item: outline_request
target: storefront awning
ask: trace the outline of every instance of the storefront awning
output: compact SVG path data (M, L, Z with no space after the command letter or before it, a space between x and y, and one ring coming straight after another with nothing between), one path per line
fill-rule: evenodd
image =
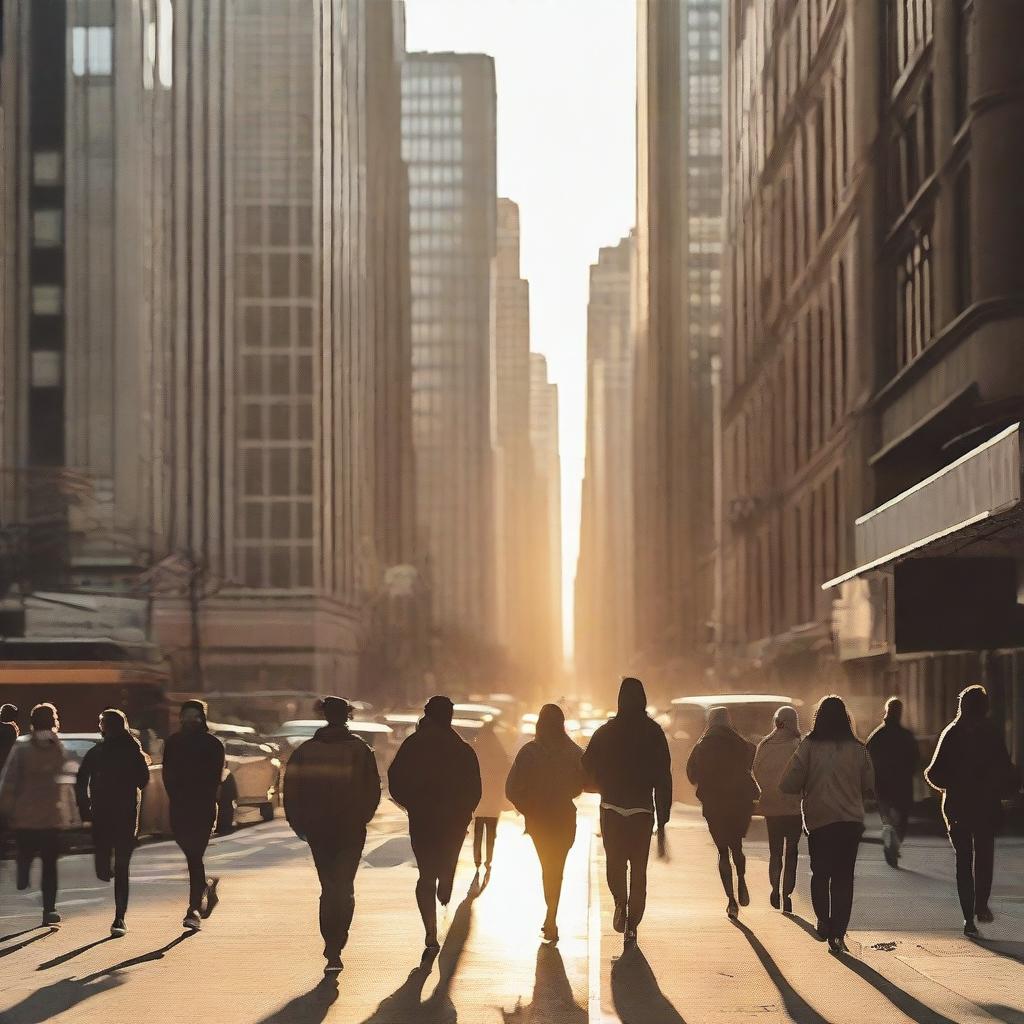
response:
M831 589L874 570L879 570L906 557L948 553L949 545L965 545L1019 525L1023 519L1021 423L1016 423L930 477L856 520L855 525L855 550L857 567L822 584L822 589Z

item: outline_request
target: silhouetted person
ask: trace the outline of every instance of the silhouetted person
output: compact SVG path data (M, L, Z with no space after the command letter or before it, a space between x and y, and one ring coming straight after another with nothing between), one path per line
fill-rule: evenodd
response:
M760 793L750 771L756 747L733 729L728 707L720 706L708 709L706 730L692 749L686 766L687 776L696 789L709 830L718 852L718 869L727 900L727 913L730 918L738 917L738 905L747 906L750 900L745 878L746 858L741 844L749 828L754 802ZM732 864L735 868L736 886L734 891Z
M778 708L775 717L775 729L760 742L754 757L752 773L760 789L758 809L765 819L769 843L769 877L771 888L770 905L787 913L792 913L792 896L796 883L799 844L802 831L801 801L799 796L783 793L779 787L781 779L800 742L797 710L789 705Z
M453 703L447 696L437 695L429 699L417 728L401 745L388 771L390 797L409 813L410 837L419 872L416 896L425 931L425 944L430 949L438 948L436 903L449 905L459 856L473 812L481 797L480 771L476 752L452 729Z
M879 811L883 824L883 850L886 861L893 868L898 868L901 845L906 835L909 816L913 803L913 780L920 767L920 758L916 740L911 732L902 725L903 703L898 697L892 697L886 703L883 721L870 735L866 744L872 759L875 776L875 785Z
M480 868L482 863L489 871L492 863L498 820L505 805L505 783L509 768L509 759L497 734L493 722L486 722L478 732L474 745L480 769L482 792L480 802L475 810L473 844L475 867Z
M0 771L2 771L8 757L20 733L17 723L17 706L6 702L0 708Z
M874 793L873 767L866 748L855 736L845 702L835 694L823 698L816 708L812 730L799 745L779 787L784 793L801 794L804 822L807 830L812 875L811 892L819 937L828 943L830 952L837 955L847 951L845 936L852 911L855 867L861 836L864 830L864 798Z
M601 795L601 826L606 858L607 881L614 900L613 927L625 936L625 944L633 944L646 906L646 883L652 828L656 824L660 852L664 850L665 828L671 811L672 793L671 760L665 731L646 714L646 694L640 679L626 677L620 686L617 715L596 730L583 756L583 765L588 787Z
M347 943L355 906L354 881L365 843L367 827L381 800L381 783L374 755L368 745L350 731L347 724L353 713L352 704L341 698L329 695L318 704L328 723L295 751L289 761L284 780L284 809L288 822L298 836L308 842L321 885L319 919L326 961L325 974L336 974L343 969L341 954Z
M541 865L546 914L543 926L543 937L550 942L558 941L557 917L566 858L576 835L576 808L573 801L583 790L582 750L566 735L564 712L555 704L545 704L539 713L535 739L523 746L517 755L507 778L505 794L525 819L526 832L531 836Z
M95 870L98 879L107 883L114 879L115 915L110 931L113 938L126 934L125 916L128 907L130 862L137 842L139 806L139 793L149 783L149 766L139 744L129 730L125 715L117 709L106 709L100 715L98 724L103 738L86 753L78 770L75 788L79 812L83 823L91 821Z
M1020 777L1011 760L999 730L989 717L989 697L983 686L973 684L961 692L957 717L943 731L925 776L931 786L942 793L942 810L956 858L957 887L964 918L964 934L977 936L976 920L985 923L994 920L989 905L993 877L995 836L1002 822L1002 798L1012 796L1019 789Z
M180 708L180 730L168 737L164 750L163 777L169 800L171 828L175 841L186 857L189 877L189 902L182 926L194 931L201 929L201 919L211 914L218 901L217 892L218 879L207 877L203 858L217 822L218 794L224 769L225 753L223 743L207 729L206 704L200 700L186 700Z
M0 816L13 832L16 855L17 889L22 892L29 887L31 863L38 856L42 865L41 888L44 926L60 927L62 917L55 911L58 880L57 864L60 847L60 830L66 823L61 806L61 784L67 755L58 737L59 719L56 708L47 702L34 706L30 714L31 734L26 741L15 743L0 777Z

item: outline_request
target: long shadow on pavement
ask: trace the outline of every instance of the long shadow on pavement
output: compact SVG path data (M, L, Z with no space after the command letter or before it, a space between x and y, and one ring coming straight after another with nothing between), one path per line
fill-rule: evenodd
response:
M1003 958L1013 960L1024 965L1024 942L1004 940L982 939L974 939L976 944Z
M100 945L113 940L111 936L105 936L44 962L37 967L37 971L47 970L65 963L78 956Z
M5 957L17 952L31 944L56 933L60 929L52 928L47 929L32 937L24 940L12 946L0 950L0 958ZM29 929L30 932L36 929Z
M322 980L310 991L292 1000L268 1017L264 1018L261 1024L321 1024L338 998L339 993L337 977L330 977Z
M673 1005L662 992L648 961L637 945L624 950L621 957L611 966L611 987L613 1003L622 1024L685 1024L684 1020Z
M587 1024L588 1012L577 1004L560 953L555 945L546 944L539 947L537 955L536 971L532 1002L526 1007L519 1005L511 1012L502 1011L503 1024L578 1024Z
M998 1020L1004 1022L1004 1024L1024 1024L1024 1013L1019 1008L1015 1008L1000 1004L981 1004L981 1008Z
M163 959L169 951L197 933L191 931L184 931L174 939L158 949L149 952L123 961L95 972L81 980L86 981L93 981L102 977L115 974L128 968L138 965Z
M414 857L409 837L403 835L386 840L363 857L363 863L372 868L386 868L414 862Z
M798 1024L828 1024L830 1023L800 996L788 981L767 950L749 927L738 920L733 920L734 926L738 928L747 940L773 983L779 992L789 1017Z
M33 926L22 930L2 936L0 936L0 943L8 941L31 933L38 930L40 926Z
M927 1006L889 980L862 961L849 955L845 955L835 958L842 964L877 990L898 1009L917 1024L957 1024L953 1020Z

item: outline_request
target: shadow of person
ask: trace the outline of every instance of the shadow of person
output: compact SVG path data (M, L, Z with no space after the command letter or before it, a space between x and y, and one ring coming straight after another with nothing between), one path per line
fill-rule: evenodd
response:
M414 857L409 836L399 836L387 840L362 857L363 863L373 868L386 868L414 862Z
M339 997L338 980L335 975L323 979L308 992L295 998L267 1017L262 1019L258 1024L320 1024L326 1019L331 1007Z
M977 938L973 941L978 945L992 952L1001 957L1024 964L1024 942L1005 940L996 940L984 938Z
M614 1008L623 1024L685 1024L684 1020L673 1005L661 991L651 967L638 946L633 946L626 949L618 960L613 964L611 972L611 986Z
M1021 1009L1008 1006L1001 1004L986 1004L982 1003L981 1008L996 1019L1007 1024L1024 1024L1024 1013Z
M766 949L753 932L743 922L733 919L732 924L741 931L779 992L787 1012L792 1020L798 1024L829 1024L826 1018L822 1016L795 991Z
M518 1005L511 1013L502 1011L503 1021L508 1024L587 1024L588 1012L577 1003L567 976L562 958L556 946L552 944L542 944L538 949L532 1002L527 1006Z
M838 962L842 964L877 990L905 1015L917 1024L955 1024L951 1019L927 1006L889 980L862 961L848 955L844 955L836 958Z
M53 968L67 962L76 957L104 943L111 941L112 936L105 936L65 953L60 955L42 963L37 967L37 971L41 971Z
M21 950L29 945L53 934L59 930L55 928L47 928L47 929L14 945L7 947L0 951L0 958L8 956ZM36 929L31 929L28 931L33 931Z
M40 926L37 925L24 929L20 931L8 934L0 937L0 943L8 941L31 933L39 930Z
M158 949L130 958L95 972L81 979L86 982L95 980L105 976L112 975L131 967L150 962L161 960L172 949L196 933L187 929L174 939Z
M5 1010L0 1018L6 1024L41 1024L72 1009L87 999L103 993L124 983L125 979L117 975L107 976L94 976L83 979L64 979L37 989L21 1001Z
M802 918L794 914L786 914L784 917L798 926L798 927L809 935L817 942L823 943L825 941L818 933L816 926Z

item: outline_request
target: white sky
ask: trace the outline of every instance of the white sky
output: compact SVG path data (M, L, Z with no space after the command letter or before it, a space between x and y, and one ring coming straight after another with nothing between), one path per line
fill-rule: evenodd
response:
M571 650L573 589L579 536L580 487L585 452L586 312L589 267L601 246L615 243L632 228L635 217L635 0L406 0L407 50L483 52L496 58L499 194L515 200L521 208L522 272L531 287L531 348L547 356L550 376L559 386L562 472L564 632L567 651Z

